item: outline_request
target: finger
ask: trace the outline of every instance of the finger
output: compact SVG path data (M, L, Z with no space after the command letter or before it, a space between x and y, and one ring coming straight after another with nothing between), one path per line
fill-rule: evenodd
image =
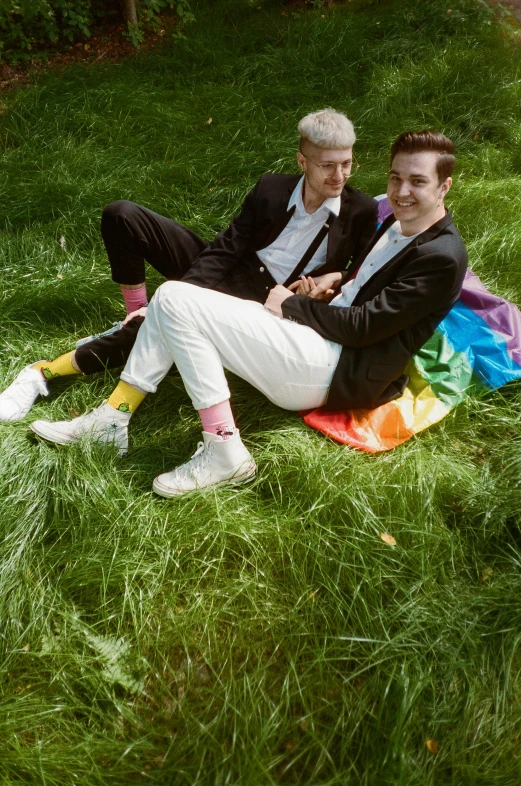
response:
M324 290L321 285L317 285L319 286L314 287L308 295L312 298L316 298L321 295L324 294Z
M329 289L324 292L322 292L318 295L317 295L315 299L317 299L321 301L328 301L328 303L334 294L334 290Z
M134 311L127 315L125 319L123 320L122 325L125 325L130 321L136 317L140 315L139 311Z

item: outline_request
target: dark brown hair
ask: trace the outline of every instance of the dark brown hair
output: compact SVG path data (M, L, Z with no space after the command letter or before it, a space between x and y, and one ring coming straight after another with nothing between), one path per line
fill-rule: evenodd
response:
M423 130L418 132L406 132L400 135L393 144L391 150L391 167L394 157L399 153L406 153L433 152L438 153L436 165L436 170L440 186L451 175L454 169L455 161L454 150L455 152L455 145L450 139L440 132L428 130Z

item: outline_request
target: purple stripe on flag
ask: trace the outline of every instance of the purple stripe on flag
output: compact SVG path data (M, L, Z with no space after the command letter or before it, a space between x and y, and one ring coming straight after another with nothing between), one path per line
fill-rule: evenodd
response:
M521 365L521 313L518 307L514 304L489 292L482 283L477 275L469 269L466 273L461 294L459 299L485 322L487 326L501 335L505 342L507 351L510 357L516 364ZM378 201L378 219L381 224L392 212L388 199L384 197Z
M477 275L469 269L466 273L460 298L462 302L470 308L492 329L501 334L504 338L509 355L517 364L521 366L521 312L514 304L489 292L482 283Z
M380 224L393 212L387 197L386 196L383 198L378 200L378 223Z

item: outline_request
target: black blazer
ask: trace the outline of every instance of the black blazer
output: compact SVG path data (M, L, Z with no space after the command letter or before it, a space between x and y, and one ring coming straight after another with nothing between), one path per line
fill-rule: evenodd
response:
M202 287L215 289L237 297L263 302L276 282L254 252L267 246L277 238L288 222L291 215L287 208L290 197L301 175L267 174L260 178L253 190L246 196L240 212L232 221L228 228L216 236L215 240L200 253L182 280ZM377 203L364 193L346 185L342 191L340 213L332 225L328 237L326 263L313 271L314 275L328 272L345 270L352 259L359 255L374 234L377 221Z
M403 250L383 266L358 292L351 306L340 308L303 296L293 296L282 302L283 317L310 326L325 338L343 345L338 365L333 378L326 405L328 409L373 408L401 396L409 378L403 373L410 358L430 338L436 327L447 314L459 296L468 262L467 252L450 214L446 213L445 217L420 234ZM354 262L343 276L342 284L346 282L380 237L395 220L392 214L383 224L361 257Z

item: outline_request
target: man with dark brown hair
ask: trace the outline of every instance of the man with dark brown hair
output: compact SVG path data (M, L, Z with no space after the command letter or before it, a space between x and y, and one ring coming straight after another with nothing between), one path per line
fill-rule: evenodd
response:
M465 247L443 202L450 188L455 149L451 141L437 132L404 133L393 144L387 194L394 213L383 223L362 260L354 261L344 273L331 272L317 282L308 275L288 286L275 285L263 305L182 282L167 282L157 290L119 383L108 402L89 414L62 423L34 422L31 428L43 438L65 445L86 435L95 440L112 441L125 453L129 417L148 392L153 392L175 362L203 425L203 441L190 461L155 478L153 489L162 496L173 497L208 486L249 481L255 476L255 462L240 438L229 403L230 394L223 369L229 369L262 391L273 403L291 410L312 409L326 404L329 409L377 406L400 396L408 381L403 371L412 355L425 343L459 296L468 261Z

